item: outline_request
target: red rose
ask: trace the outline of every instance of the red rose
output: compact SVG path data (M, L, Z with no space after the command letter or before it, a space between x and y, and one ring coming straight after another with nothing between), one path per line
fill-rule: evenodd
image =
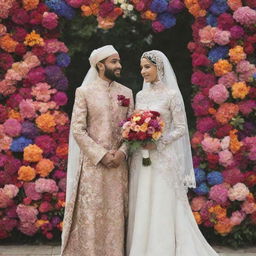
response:
M122 106L127 107L128 107L130 103L130 99L128 98L126 98L122 100Z

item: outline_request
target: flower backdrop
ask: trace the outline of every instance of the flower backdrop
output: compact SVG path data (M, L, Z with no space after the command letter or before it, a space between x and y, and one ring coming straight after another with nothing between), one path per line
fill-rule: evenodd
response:
M70 63L67 46L59 39L61 34L59 28L63 19L72 20L76 15L96 17L99 28L106 29L112 28L118 18L140 19L151 23L153 31L157 33L176 25L176 14L186 9L194 16L195 20L192 26L193 40L187 46L191 52L193 69L192 81L194 92L192 104L196 118L196 131L192 136L193 157L197 184L197 188L190 193L191 205L197 223L212 237L225 237L221 242L235 246L249 243L256 240L256 205L255 201L256 191L256 126L255 122L256 94L256 73L254 49L256 45L256 0L172 0L112 0L0 0L0 151L0 239L11 238L17 230L28 236L42 235L48 239L60 236L65 202L66 169L68 148L69 118L63 109L68 100L67 92L69 84L64 72Z

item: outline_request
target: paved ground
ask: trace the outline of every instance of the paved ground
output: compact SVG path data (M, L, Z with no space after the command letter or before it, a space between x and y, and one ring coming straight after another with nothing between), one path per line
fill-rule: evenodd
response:
M44 245L21 245L17 246L11 245L7 245L1 246L0 244L0 256L59 256L60 254L60 246ZM255 248L251 248L235 250L228 248L218 246L214 246L215 250L221 255L219 256L256 256L256 246ZM80 256L78 255L69 255L72 256Z

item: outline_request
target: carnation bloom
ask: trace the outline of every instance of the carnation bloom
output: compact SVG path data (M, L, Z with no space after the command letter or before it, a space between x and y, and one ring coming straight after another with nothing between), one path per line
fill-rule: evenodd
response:
M243 220L245 219L246 215L243 211L235 211L234 213L233 211L231 218L230 217L231 224L235 226L236 225L240 225Z
M57 92L57 90L55 89L51 89L50 85L46 83L39 83L35 85L37 86L33 86L32 89L31 95L35 96L38 101L48 102L51 98L51 94L53 94Z
M8 135L12 137L16 137L20 135L21 130L21 126L20 122L15 119L8 119L8 121L7 119L3 125L4 129L4 132Z
M217 30L217 28L213 27L212 27L208 25L209 26L204 27L204 28L199 30L200 42L208 46L213 46L214 44L214 37Z
M220 140L216 138L213 138L206 134L204 137L203 141L201 143L204 151L207 152L212 153L216 153L220 151L221 149Z
M220 123L223 124L227 124L232 118L238 114L239 110L239 106L232 103L224 103L221 105L220 106L215 115L216 120Z
M214 63L214 71L216 75L217 76L221 76L226 74L227 73L232 71L232 65L226 60L219 60L218 62Z
M39 178L40 179L36 180L35 185L35 190L39 193L45 193L45 192L49 193L53 193L58 191L58 186L57 186L55 181L51 179Z
M6 33L6 34L0 37L0 49L1 47L4 51L12 53L13 52L15 52L15 50L18 44L18 42L13 39L9 33Z
M209 195L209 198L215 201L216 203L221 204L225 204L227 202L228 196L228 188L223 184L218 184L211 187Z
M246 200L246 201L243 202L242 207L241 207L243 211L247 214L252 214L256 212L256 204L255 202Z
M248 188L247 187L244 183L238 183L233 186L233 187L229 189L228 194L229 199L232 201L236 200L240 201L244 201L249 194L250 193Z
M56 122L55 124L54 116L49 113L44 113L46 114L43 114L36 118L36 123L38 127L39 128L43 131L49 133L54 132L55 130Z
M214 86L209 90L209 98L211 98L215 103L220 104L224 103L227 99L229 97L229 93L225 86L221 84L218 84Z
M25 193L27 197L33 200L38 200L42 198L42 197L41 193L38 193L35 189L35 184L34 182L30 182L28 183L24 183L24 187Z
M19 191L19 188L16 186L12 184L6 184L2 190L10 199L15 198Z
M30 162L37 162L41 160L42 158L42 156L43 150L36 145L30 145L24 148L24 160Z
M58 23L58 17L55 13L51 12L44 12L43 15L42 22L42 26L50 30L51 30L57 27Z
M198 196L193 198L191 203L191 207L193 211L200 211L205 204L207 200L206 197L202 196Z
M229 6L232 11L235 11L239 8L243 6L242 1L240 0L228 0L227 2Z
M256 11L247 6L244 6L239 8L234 12L233 16L236 21L243 25L249 26L255 24L256 22Z
M21 166L18 171L18 179L21 180L25 181L29 181L33 180L36 176L36 172L35 169L29 166Z
M234 99L244 99L249 92L250 91L250 87L245 84L247 83L243 82L237 82L232 85L232 95Z
M222 235L226 235L232 231L233 226L230 219L229 218L225 218L221 220L217 222L218 223L214 225L214 229L220 234Z
M235 63L237 63L241 61L242 60L246 59L246 55L244 51L242 46L241 46L238 45L233 48L229 50L229 52L230 60Z
M20 203L17 207L16 211L21 222L27 222L34 223L37 219L38 210L33 206L28 206L21 204Z
M228 31L223 31L219 29L217 29L214 35L214 40L217 44L222 45L227 45L230 41L231 33Z
M222 166L226 167L230 166L234 163L233 154L228 150L224 150L222 151L221 151L217 154L219 154L219 162Z
M235 72L229 72L219 78L218 83L219 84L221 84L228 88L232 86L234 83L238 81L238 80L237 76Z
M25 39L24 44L32 47L36 45L38 45L43 46L44 44L44 42L43 38L41 38L40 34L38 34L33 30L31 33L26 35Z
M36 170L38 174L40 174L41 177L45 177L49 175L49 174L54 168L54 164L51 160L47 159L42 159L37 163L36 168Z
M22 0L23 6L23 7L26 11L30 11L31 10L36 9L39 3L39 0Z

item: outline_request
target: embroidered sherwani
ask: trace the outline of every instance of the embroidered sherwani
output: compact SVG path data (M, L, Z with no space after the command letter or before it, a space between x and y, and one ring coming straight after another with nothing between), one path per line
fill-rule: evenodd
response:
M80 167L75 182L70 201L66 202L66 207L62 240L62 256L124 256L124 235L125 217L127 213L128 181L128 171L126 159L124 160L118 168L107 168L99 162L109 150L121 150L127 154L127 148L125 144L121 144L121 130L119 123L131 114L134 106L133 101L132 91L128 88L116 82L109 83L99 78L94 82L87 86L78 88L76 94L71 127L74 136L80 148ZM130 104L126 107L118 105L117 95L123 95L127 98L130 98Z

